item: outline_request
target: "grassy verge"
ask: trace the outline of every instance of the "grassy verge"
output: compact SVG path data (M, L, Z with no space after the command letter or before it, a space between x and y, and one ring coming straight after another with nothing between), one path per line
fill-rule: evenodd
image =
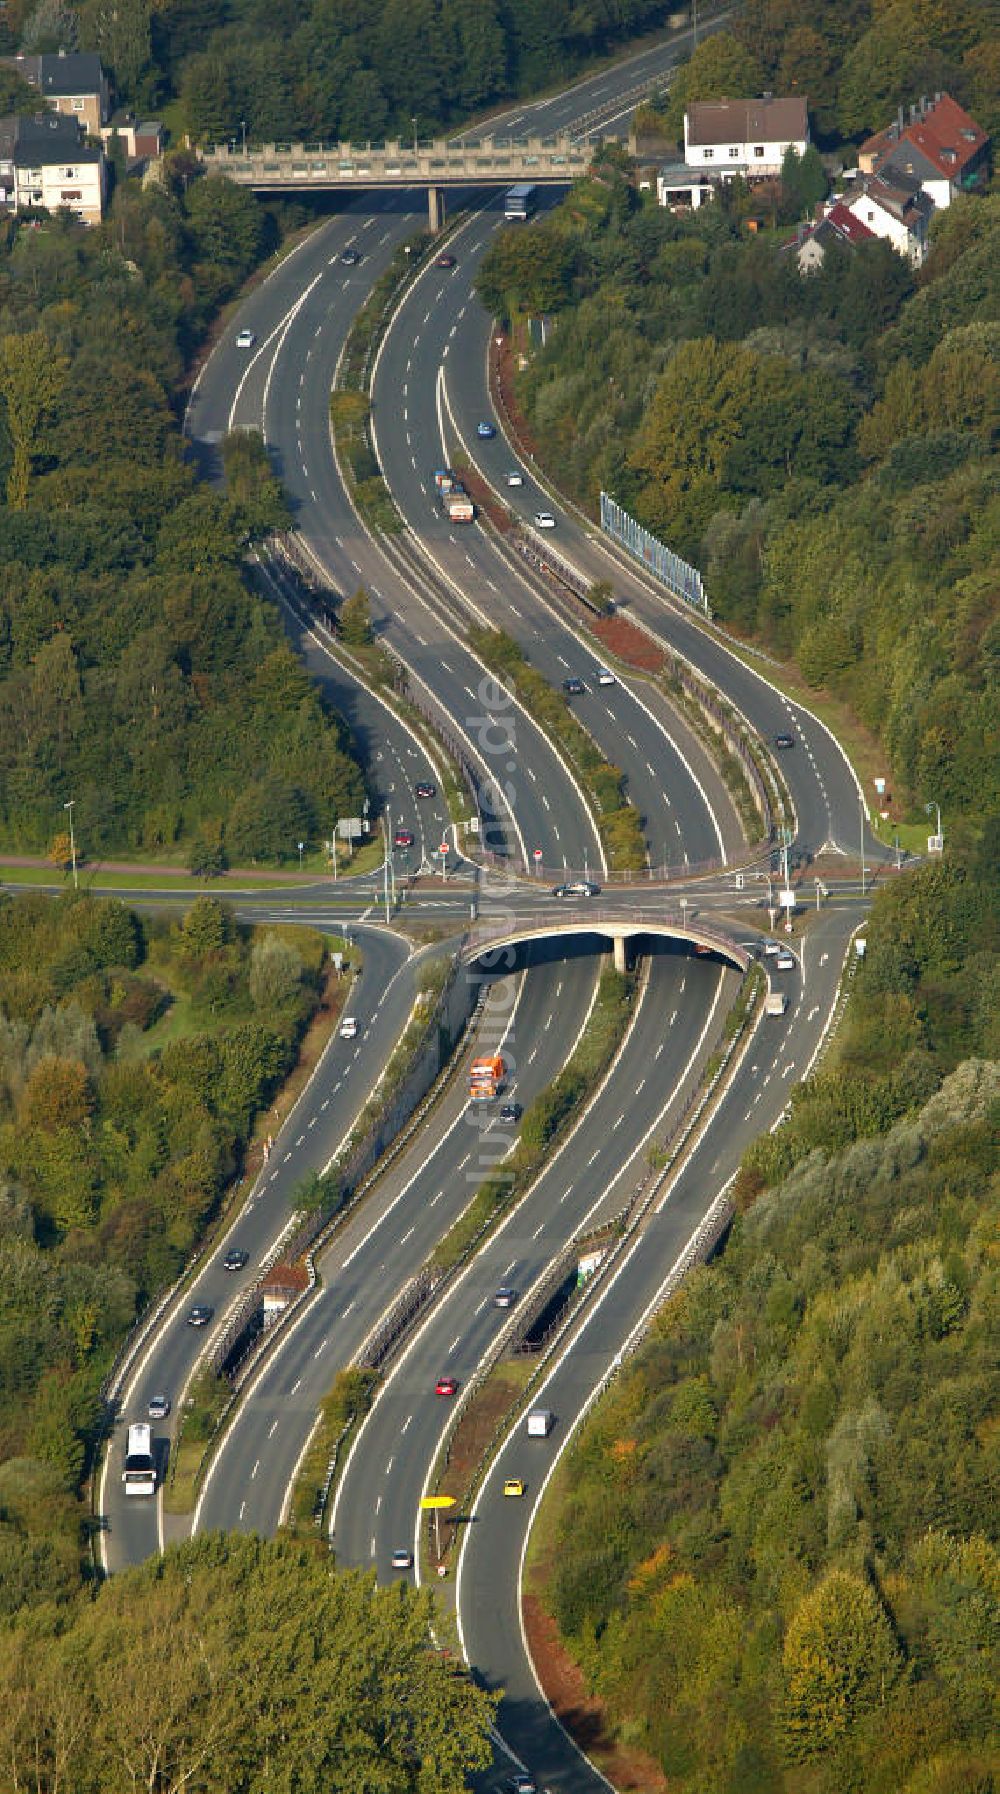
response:
M231 1398L231 1391L226 1378L206 1368L193 1381L185 1401L171 1455L167 1478L163 1490L164 1511L175 1514L185 1514L193 1511L202 1467L210 1443Z
M354 1433L370 1406L378 1380L377 1374L363 1367L350 1366L339 1371L332 1387L321 1404L319 1423L296 1475L287 1521L288 1529L293 1532L321 1526L337 1471L344 1461Z
M441 1270L453 1268L469 1253L529 1187L603 1076L627 1026L634 988L633 980L607 968L602 972L598 994L587 1028L574 1053L555 1080L525 1111L517 1147L501 1167L484 1178L467 1209L442 1238L432 1256L432 1263Z
M517 642L503 631L470 627L469 640L474 652L514 691L536 723L550 736L572 765L594 805L597 824L610 869L617 871L642 870L648 861L638 811L626 801L622 771L604 759L593 740L571 712L566 701L526 659Z
M171 895L193 899L206 893L223 896L237 890L283 891L295 895L295 882L289 879L270 876L266 873L231 873L215 878L196 878L189 874L178 874L174 867L132 873L128 872L106 871L97 865L79 869L79 885L82 890L135 890L166 891ZM34 866L0 866L0 884L6 885L71 888L73 878L60 867L40 865Z

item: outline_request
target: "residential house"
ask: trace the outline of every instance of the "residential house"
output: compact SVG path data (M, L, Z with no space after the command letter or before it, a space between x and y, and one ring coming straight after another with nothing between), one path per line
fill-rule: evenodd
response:
M900 108L895 121L883 131L866 140L859 152L859 166L863 172L914 177L937 209L947 207L958 194L983 188L988 177L989 137L948 93L938 92L930 101L925 97L909 110L909 122L904 122L904 108Z
M775 98L768 96L758 99L698 101L687 107L684 120L684 162L689 169L699 169L719 180L739 175L751 180L780 175L784 156L792 146L801 157L810 143L806 100L802 98Z
M933 204L916 178L887 168L876 174L860 174L857 180L841 197L840 204L876 236L886 240L914 266L920 266L927 254L929 221L934 209Z
M158 121L138 121L130 114L116 113L107 124L102 126L99 134L106 148L110 148L113 139L117 138L121 144L127 163L156 161L163 155L165 134L163 125Z
M9 211L43 209L52 213L65 208L87 225L99 223L104 209L106 164L103 149L86 143L75 119L47 113L33 118L13 114L0 120L0 207Z
M714 187L708 175L692 169L683 164L672 163L659 165L655 173L657 199L659 206L678 212L697 210L704 203L714 197Z
M55 54L21 54L3 59L6 66L16 70L27 83L37 89L47 105L53 110L76 119L88 134L97 136L109 116L109 86L97 53L59 51Z
M852 248L861 242L874 240L876 233L838 200L815 223L799 232L788 247L794 249L800 274L820 269L829 249L834 246Z

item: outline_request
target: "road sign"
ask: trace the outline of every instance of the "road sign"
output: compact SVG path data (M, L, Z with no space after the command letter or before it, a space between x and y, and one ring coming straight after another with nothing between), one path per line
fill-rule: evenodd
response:
M352 840L361 838L363 831L362 818L342 818L337 821L337 833L342 839Z
M435 1495L421 1498L420 1505L421 1509L446 1509L456 1504L456 1498L445 1495Z
M438 850L441 855L446 856L450 850L450 846L447 841L443 841Z
M533 859L537 862L541 862L543 858L543 852L541 848L537 848L533 850Z

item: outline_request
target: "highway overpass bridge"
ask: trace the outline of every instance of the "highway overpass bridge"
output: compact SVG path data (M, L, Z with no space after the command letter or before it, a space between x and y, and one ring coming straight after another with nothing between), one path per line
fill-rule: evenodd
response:
M473 141L388 142L382 145L278 143L261 146L232 143L210 146L200 156L206 169L259 192L319 192L428 187L430 228L437 231L443 219L442 193L447 187L506 186L521 182L565 186L587 174L600 137L577 137L567 132L553 136L503 137L486 136Z
M569 936L596 935L612 943L615 967L622 972L627 968L627 943L634 938L653 936L691 944L695 952L717 955L743 972L747 971L753 955L730 933L680 909L674 911L582 906L550 916L535 914L511 914L480 920L466 933L460 955L466 965L491 956L495 963L506 948L533 941L564 939Z

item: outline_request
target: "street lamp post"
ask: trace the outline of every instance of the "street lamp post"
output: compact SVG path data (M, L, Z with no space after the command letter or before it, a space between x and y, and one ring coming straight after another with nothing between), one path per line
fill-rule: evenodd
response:
M929 816L933 811L936 816L936 828L935 841L937 844L937 851L943 850L943 837L942 833L940 805L935 802L930 802L925 805L925 813Z
M69 813L69 824L71 848L71 854L72 872L74 888L78 890L78 878L73 811L75 800L70 800L64 804L64 809Z
M859 796L860 836L861 882L861 894L864 898L866 891L865 835L865 809L863 796Z
M297 844L298 848L299 864L299 870L302 871L302 866L304 847L305 843L300 840Z
M418 153L417 117L411 114L411 121L413 136L413 150L415 157Z
M247 152L247 144L246 137L247 127L245 119L241 119L240 123L242 136L242 152L245 159Z

